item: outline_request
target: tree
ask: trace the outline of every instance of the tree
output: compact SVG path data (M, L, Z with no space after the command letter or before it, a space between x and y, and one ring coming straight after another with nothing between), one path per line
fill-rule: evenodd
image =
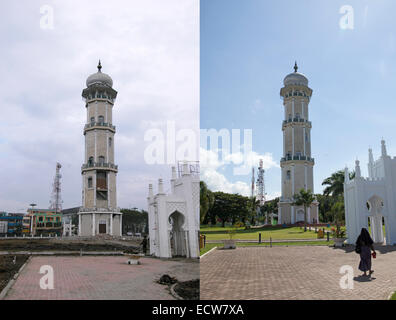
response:
M242 196L238 194L231 194L220 192L214 192L214 203L209 209L203 221L203 223L211 221L214 225L217 218L221 220L223 228L228 220L234 224L238 221L245 223L246 219L249 218L250 212L249 202L249 198Z
M325 179L322 183L322 185L327 185L327 186L322 193L326 196L331 196L336 197L340 195L343 195L344 191L344 188L345 174L343 170L339 170L331 175L331 176ZM353 179L356 173L352 172L348 175L350 175L350 179Z
M206 183L202 181L200 181L200 223L203 223L204 220L206 215L211 207L213 206L214 202L215 199L213 194L207 187Z
M277 213L278 209L278 207L279 197L265 202L263 207L261 207L261 213L266 216L266 221L268 221L268 214L273 213Z
M302 188L298 194L294 194L293 199L294 197L294 203L292 204L299 206L303 206L304 208L304 232L308 231L307 230L307 208L311 206L311 205L315 199L314 195L312 194L311 190L308 189L307 191L303 189Z
M331 210L333 213L336 224L338 226L340 222L342 222L345 218L345 213L344 202L338 201L334 203L331 209Z
M257 208L259 207L260 203L256 196L252 196L254 197L250 198L250 202L249 202L251 215L250 214L251 222L250 220L251 225L255 225L257 212Z
M122 220L122 232L125 233L129 232L138 233L136 232L144 233L148 231L147 227L148 223L148 212L144 210L140 211L135 208L133 209L123 209L119 210L123 213Z
M344 202L339 201L335 203L334 204L332 207L332 211L334 215L336 224L336 234L340 234L340 221L344 219L345 215L345 213Z

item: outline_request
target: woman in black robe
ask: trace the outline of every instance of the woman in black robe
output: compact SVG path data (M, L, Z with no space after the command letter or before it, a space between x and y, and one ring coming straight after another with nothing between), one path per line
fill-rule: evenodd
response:
M367 271L369 271L369 275L370 275L375 271L371 269L372 265L371 256L371 249L375 254L375 250L373 246L373 241L367 229L362 227L361 232L356 242L356 246L360 248L360 257L359 270L363 271L364 272L364 276L367 276Z

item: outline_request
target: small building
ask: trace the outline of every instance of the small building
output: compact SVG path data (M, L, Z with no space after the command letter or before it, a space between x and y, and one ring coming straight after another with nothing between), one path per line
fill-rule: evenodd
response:
M52 209L28 209L28 214L30 217L30 231L31 235L36 236L41 236L39 235L48 236L56 236L54 235L61 236L62 234L62 213L56 211Z
M15 235L20 236L22 233L22 222L24 214L22 213L6 213L4 212L0 214L0 234L4 235L13 236Z
M78 223L79 218L78 217L78 213L81 207L73 207L75 208L63 209L62 212L62 216L63 232L63 236L72 236L76 234L75 230L77 226L73 223Z
M6 235L8 231L8 222L6 221L1 221L0 219L0 235Z
M29 235L30 233L31 217L32 216L26 215L25 215L22 220L22 234L25 235Z

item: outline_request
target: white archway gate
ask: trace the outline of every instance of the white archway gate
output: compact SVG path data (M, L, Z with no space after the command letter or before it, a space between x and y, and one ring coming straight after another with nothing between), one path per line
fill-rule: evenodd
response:
M396 245L396 158L392 158L386 153L385 141L381 140L381 156L378 160L374 161L372 150L369 148L369 161L368 166L369 178L362 177L360 167L360 162L356 159L355 166L355 178L350 181L348 168L345 168L344 196L345 206L345 214L347 234L347 243L354 244L361 231L362 228L370 229L374 243L384 243L388 245Z
M149 220L150 254L159 257L168 258L180 256L190 258L199 258L199 252L198 234L199 230L199 172L192 170L188 163L184 163L182 172L179 173L179 177L176 176L176 168L172 167L171 194L165 194L162 179L159 179L158 188L158 193L154 195L153 190L153 186L149 184L148 208Z
M184 223L184 215L177 211L175 211L169 216L169 220L170 228L169 232L171 255L173 257L187 257L188 238L186 236L186 232L183 227Z
M367 226L368 231L370 229L373 240L376 243L384 243L383 223L383 219L382 210L384 206L383 199L375 194L367 201L368 205L370 226L371 227Z

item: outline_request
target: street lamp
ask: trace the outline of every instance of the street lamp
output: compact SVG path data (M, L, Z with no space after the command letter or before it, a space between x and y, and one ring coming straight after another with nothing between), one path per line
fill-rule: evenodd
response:
M30 232L33 237L33 217L34 219L33 211L35 206L37 206L37 204L32 203L30 204L31 208L31 221Z

